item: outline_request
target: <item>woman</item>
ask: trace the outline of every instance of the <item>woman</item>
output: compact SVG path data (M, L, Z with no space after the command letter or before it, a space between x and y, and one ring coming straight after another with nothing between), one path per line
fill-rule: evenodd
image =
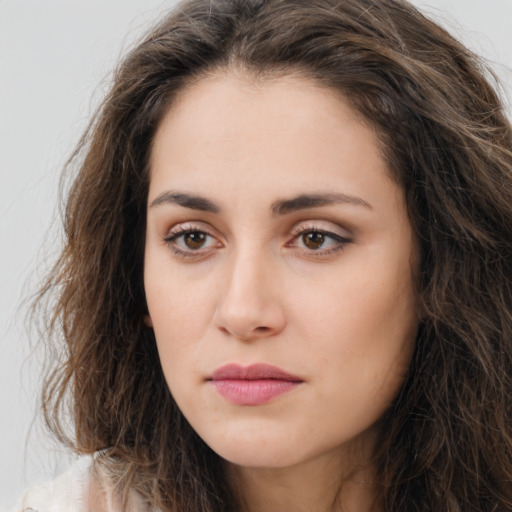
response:
M65 335L66 355L49 378L43 396L44 411L51 430L78 453L97 454L93 466L81 470L73 506L87 510L251 511L503 511L512 510L511 374L512 338L512 129L475 56L405 2L393 0L298 1L189 0L159 24L120 66L109 94L75 156L80 168L69 194L65 219L66 245L40 299L55 291L58 296L48 327ZM49 497L28 497L24 506L38 509L46 498L66 510L69 491ZM62 419L69 407L75 425L72 433L65 430Z

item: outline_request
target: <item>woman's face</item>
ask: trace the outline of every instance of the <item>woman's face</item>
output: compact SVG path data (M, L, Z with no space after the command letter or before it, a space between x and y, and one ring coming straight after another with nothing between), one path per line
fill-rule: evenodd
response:
M390 177L372 129L355 115L348 103L336 93L297 76L261 81L228 72L205 78L184 90L164 117L155 138L151 162L144 278L149 314L145 322L154 329L162 367L172 395L190 424L214 451L235 464L254 467L283 467L323 457L344 457L349 449L370 443L372 427L399 391L410 362L417 325L413 284L414 241L401 188Z

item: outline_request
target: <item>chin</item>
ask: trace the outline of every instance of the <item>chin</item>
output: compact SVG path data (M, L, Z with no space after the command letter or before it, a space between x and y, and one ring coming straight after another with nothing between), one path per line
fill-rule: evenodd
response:
M208 446L223 459L235 465L244 467L265 468L281 468L291 466L300 462L307 455L296 448L301 444L293 441L290 437L286 438L282 436L270 436L268 432L263 437L259 431L259 435L248 436L246 432L238 436L230 433L220 439L208 436L201 436Z
M262 447L251 447L234 444L225 450L214 450L218 455L228 462L237 466L255 468L273 468L275 469L289 467L301 462L302 458L296 454L287 453L281 449L278 450L271 448L262 449Z

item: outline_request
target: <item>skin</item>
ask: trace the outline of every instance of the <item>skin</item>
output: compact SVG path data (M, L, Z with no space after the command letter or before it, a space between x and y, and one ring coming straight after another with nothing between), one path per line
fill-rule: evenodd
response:
M360 119L340 94L299 76L257 79L245 72L223 71L204 77L182 91L164 117L157 132L151 157L144 278L148 309L147 325L153 328L165 377L175 400L194 429L214 451L227 461L228 474L248 510L333 510L341 500L345 510L367 510L371 503L373 470L369 461L374 446L375 424L397 394L409 365L418 323L413 286L415 244L401 187L391 178L373 129ZM261 405L237 405L225 400L208 379L216 369L230 362L245 365L264 362L301 378L301 384ZM276 203L307 194L338 194L335 201L314 205L299 205L276 212ZM204 202L183 202L176 193L208 199L211 211L203 211ZM346 481L340 495L340 480Z

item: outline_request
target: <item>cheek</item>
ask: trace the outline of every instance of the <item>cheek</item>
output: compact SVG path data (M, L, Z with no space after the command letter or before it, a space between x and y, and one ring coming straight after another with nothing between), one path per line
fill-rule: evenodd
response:
M399 278L398 273L381 276L376 272L370 273L363 269L359 272L355 271L346 274L339 280L332 276L316 283L314 289L309 285L290 293L293 309L297 317L302 319L302 325L313 333L317 332L320 342L328 332L344 338L360 338L359 344L369 343L386 338L390 339L390 344L395 338L407 337L416 322L415 299L410 279Z
M414 294L410 277L399 270L380 275L376 272L368 272L366 267L359 272L353 272L337 282L332 279L321 287L321 292L307 295L300 293L295 294L295 312L302 312L302 318L300 338L308 340L309 347L304 347L304 358L313 345L315 349L306 359L317 358L317 363L326 369L325 374L330 380L329 389L337 389L340 382L350 385L359 399L373 400L378 396L392 398L402 383L410 363L417 327L417 318Z
M159 247L153 248L152 246L146 249L144 276L144 285L148 310L156 331L171 332L175 330L182 330L187 331L193 324L194 311L197 307L198 301L196 296L198 290L194 288L194 283L187 280L185 276L170 264L170 256Z
M214 288L203 281L202 283L195 282L182 273L170 271L168 262L163 265L155 265L151 258L147 256L145 275L145 287L147 304L155 336L160 359L166 378L176 371L186 370L186 365L197 358L197 353L200 349L197 342L205 337L206 332L211 324L214 300Z

